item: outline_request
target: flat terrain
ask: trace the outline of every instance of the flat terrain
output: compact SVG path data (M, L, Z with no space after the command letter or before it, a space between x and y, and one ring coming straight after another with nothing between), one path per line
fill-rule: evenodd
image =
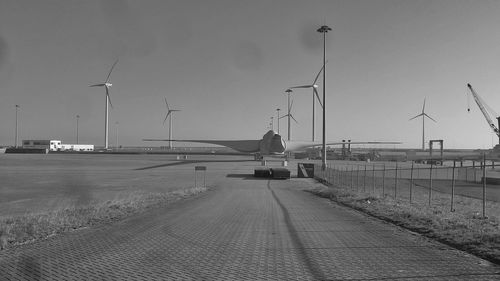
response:
M211 190L199 196L176 202L166 207L154 209L119 222L70 232L32 243L0 251L0 280L207 280L407 280L499 280L500 267L410 232L302 191L316 187L318 183L310 179L273 180L257 179L251 176L255 162L237 162L241 159L219 159L227 162L206 162L208 182L212 185ZM194 163L172 166L164 159L156 161L145 159L132 163L125 160L115 176L139 171L145 180L148 174L179 176L176 182L181 185L189 185L192 180ZM114 182L112 176L100 175L115 189L127 180ZM98 194L106 187L102 186L89 194ZM108 166L108 170L113 175L114 168Z
M0 154L0 216L10 216L49 211L104 201L124 198L133 193L162 193L194 186L194 165L204 165L205 161L223 161L220 163L239 163L239 165L254 165L253 157L237 156L193 156L181 161L177 160L175 155L155 155L65 154ZM224 173L220 171L222 165L214 163L206 173L207 185L211 185ZM203 176L199 173L198 180L203 180Z

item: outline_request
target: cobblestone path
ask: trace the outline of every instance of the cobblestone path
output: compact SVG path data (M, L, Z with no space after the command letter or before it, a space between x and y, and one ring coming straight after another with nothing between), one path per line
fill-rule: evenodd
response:
M295 179L279 181L260 180L242 176L230 176L220 181L218 186L204 194L109 225L75 231L34 243L13 248L0 252L0 280L500 280L500 268L485 261L393 226L301 191L314 182L306 179Z

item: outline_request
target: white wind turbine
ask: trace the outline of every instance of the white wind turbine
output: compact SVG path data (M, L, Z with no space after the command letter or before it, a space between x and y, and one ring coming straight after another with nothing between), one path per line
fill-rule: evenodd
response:
M288 140L291 140L291 128L290 119L292 119L296 122L294 123L298 123L296 119L294 118L292 113L291 112L293 105L293 101L292 99L290 103L290 96L291 90L289 89L287 90L288 96L288 112L286 115L279 117L280 119L283 118L288 117Z
M88 86L91 87L104 87L105 89L106 94L105 115L105 144L104 148L108 150L108 143L109 143L108 139L109 131L108 133L109 114L108 103L112 108L112 104L110 99L109 90L112 86L113 85L109 82L110 76L115 66L118 62L118 58L112 66L104 83L96 84Z
M167 113L163 122L164 125L166 121L169 116L170 116L169 123L169 146L168 144L169 149L172 149L172 136L173 112L177 112L182 110L172 109L170 109L167 101L165 96L165 102L167 110Z
M425 113L425 108L426 100L424 97L424 101L422 111L419 115L418 115L408 120L412 120L418 117L422 116L422 150L425 150L425 117L426 117L437 123L438 122Z
M323 105L320 98L318 93L317 90L318 85L316 85L316 83L322 71L323 71L324 65L323 65L312 83L312 84L307 85L297 86L289 88L289 89L304 88L312 88L313 92L312 93L312 141L315 141L315 100L317 97L317 99L323 109Z

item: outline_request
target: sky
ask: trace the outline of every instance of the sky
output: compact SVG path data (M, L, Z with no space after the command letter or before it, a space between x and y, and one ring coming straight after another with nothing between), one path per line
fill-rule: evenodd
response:
M325 24L333 29L326 36L326 124L328 141L347 139L358 141L402 141L402 147L417 148L421 147L422 119L408 120L421 112L424 99L426 99L426 113L438 122L426 121L426 139L443 139L445 148L490 148L498 142L473 100L468 101L466 86L469 82L490 107L500 112L500 1L494 0L356 0L330 1L263 0L250 1L230 0L136 1L114 0L0 0L0 145L14 145L16 104L20 106L18 113L19 139L59 139L66 143L76 143L76 116L79 115L79 142L102 146L104 142L104 117L105 93L103 88L87 87L104 81L113 62L120 59L111 76L110 145L136 146L163 145L143 142L142 138L168 138L168 122L163 123L166 112L164 97L175 110L173 136L178 139L260 139L268 130L271 117L277 118L277 108L286 113L287 105L285 90L290 87L312 83L323 62L323 36L315 30ZM292 123L292 140L311 140L312 92L308 89L296 89L292 94L293 104L292 113L298 123ZM321 112L316 104L316 139L321 140ZM285 117L280 123L280 134L287 136ZM321 77L317 83L322 96L323 82ZM467 112L468 102L472 112Z

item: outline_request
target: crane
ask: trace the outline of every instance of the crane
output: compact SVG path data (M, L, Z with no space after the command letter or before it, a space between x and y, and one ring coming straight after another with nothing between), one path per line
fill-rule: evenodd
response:
M470 84L467 84L468 87L476 103L484 116L490 127L499 138L499 145L500 143L500 129L499 131L500 123L500 116L493 111L482 99L475 91ZM497 119L497 124L499 125L495 125L495 124L490 116L490 115L489 111L498 117L494 117ZM470 105L468 108L468 112L470 112ZM489 110L486 109L487 106Z

